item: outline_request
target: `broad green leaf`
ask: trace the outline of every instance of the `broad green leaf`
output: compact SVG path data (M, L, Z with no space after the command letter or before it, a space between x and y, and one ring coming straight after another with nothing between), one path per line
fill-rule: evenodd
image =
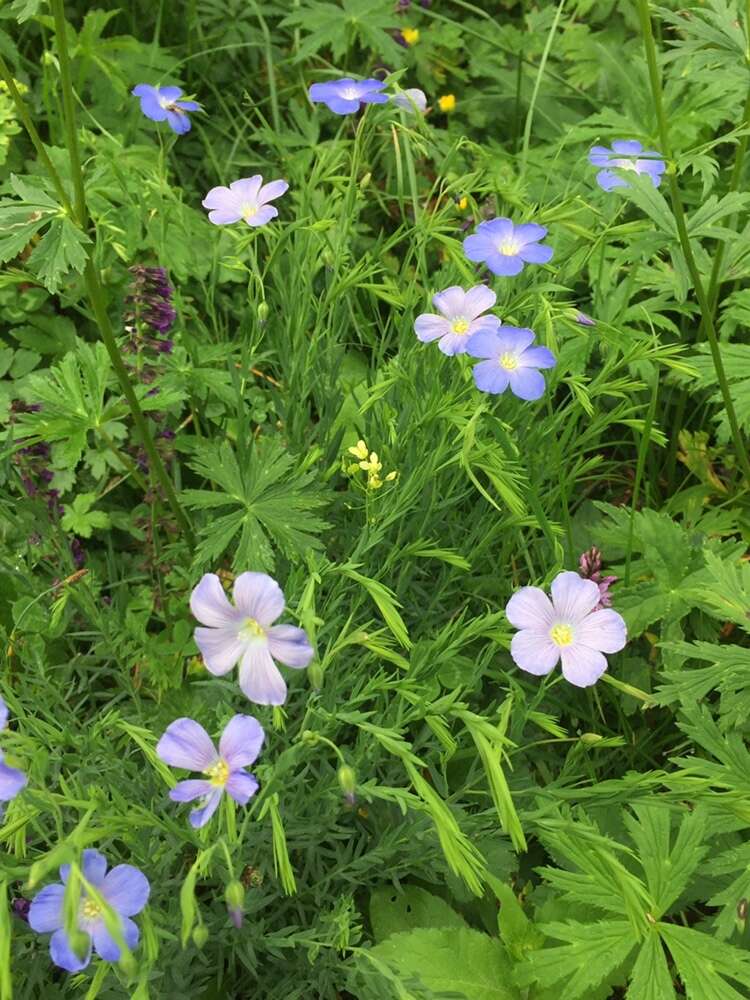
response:
M422 928L467 927L466 922L450 905L441 898L417 886L407 886L400 890L392 887L381 887L374 890L370 898L369 914L375 941L380 942L392 934Z
M379 960L386 962L404 977L416 976L421 984L436 993L450 993L469 1000L519 1000L520 995L512 979L512 967L501 941L466 927L452 927L439 929L419 929L393 934L371 949L371 954Z

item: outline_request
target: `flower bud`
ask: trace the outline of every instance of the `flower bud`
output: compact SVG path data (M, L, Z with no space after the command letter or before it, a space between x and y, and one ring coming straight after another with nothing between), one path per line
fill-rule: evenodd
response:
M266 324L268 318L269 312L269 308L267 303L264 299L259 305L257 311L258 320L260 325L263 326Z
M604 738L600 735L592 732L588 732L580 735L579 740L586 745L594 745L601 741Z
M200 949L204 947L208 940L209 936L209 930L202 924L197 925L192 932L192 938L195 945Z
M233 880L227 887L225 893L225 899L230 918L235 928L239 930L242 926L243 920L244 888L239 881Z

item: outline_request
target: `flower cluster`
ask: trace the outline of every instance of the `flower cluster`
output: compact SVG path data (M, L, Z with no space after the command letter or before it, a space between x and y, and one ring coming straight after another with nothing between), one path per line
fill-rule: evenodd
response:
M131 280L125 299L125 309L123 317L124 328L129 337L127 347L131 353L139 354L146 348L159 354L170 353L173 347L172 341L164 336L171 330L177 316L172 300L174 292L164 267L135 265L130 268Z
M473 368L473 377L477 388L490 394L501 394L509 387L514 395L528 401L539 399L544 392L545 384L539 370L554 367L556 359L546 347L532 346L535 335L532 330L501 324L498 318L492 315L486 315L486 311L494 306L496 299L495 293L482 284L465 291L457 285L433 296L433 303L441 315L423 314L417 317L414 328L418 338L423 342L438 340L438 348L447 355L466 354L483 360Z
M366 489L371 490L379 490L385 482L389 482L395 480L398 474L395 470L390 472L381 478L382 464L376 451L370 452L364 440L360 439L355 446L347 448L349 454L355 457L359 461L348 464L347 471L350 475L355 475L362 471L367 473Z

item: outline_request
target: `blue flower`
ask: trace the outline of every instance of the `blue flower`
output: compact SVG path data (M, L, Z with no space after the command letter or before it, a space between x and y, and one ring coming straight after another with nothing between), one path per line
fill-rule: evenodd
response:
M382 104L388 102L388 95L379 93L385 86L385 82L375 79L367 79L359 82L349 78L342 79L325 83L317 83L310 86L309 91L310 100L315 103L324 103L333 112L340 115L344 115L357 112L362 104Z
M531 223L516 226L509 218L497 218L480 224L475 234L466 238L463 243L464 251L469 260L486 263L487 267L495 274L503 276L514 276L522 271L525 263L545 264L552 258L553 252L551 247L539 243L547 234L547 228Z
M70 865L65 864L60 867L61 883L51 884L42 889L31 902L28 917L29 924L36 933L52 933L50 941L50 955L55 964L69 972L78 972L90 963L92 948L106 961L117 962L121 955L121 949L106 927L102 907L97 900L82 889L77 903L76 914L77 929L89 938L85 954L78 956L64 927L64 901L66 884L70 873ZM95 849L85 849L83 853L81 868L84 878L106 902L119 920L120 933L130 951L139 943L139 929L131 917L139 913L146 904L150 891L149 881L139 869L127 864L117 865L107 874L107 859Z
M146 84L138 84L130 93L140 98L141 110L146 117L157 122L166 120L173 131L178 134L187 133L192 128L188 112L203 110L200 105L194 101L180 99L183 93L181 88L171 86L159 88Z
M470 338L482 330L495 331L500 325L500 321L494 316L484 314L496 304L496 294L484 285L477 285L465 292L460 286L451 286L433 297L433 304L441 315L426 313L417 317L414 327L418 339L423 342L438 340L438 347L445 355L454 355L466 352Z
M529 402L538 399L544 394L545 383L539 369L553 368L556 363L553 353L544 347L531 347L535 334L531 329L500 325L496 332L481 331L472 336L467 345L467 353L473 357L487 359L473 367L473 376L477 388L491 394L501 394L509 386L514 395Z
M617 187L629 187L627 180L616 171L627 171L649 175L655 188L660 185L662 176L666 169L666 164L657 151L651 150L644 150L642 144L636 140L617 140L612 143L612 149L600 146L593 146L589 154L589 161L592 165L605 168L598 172L596 177L597 183L603 190L610 191Z

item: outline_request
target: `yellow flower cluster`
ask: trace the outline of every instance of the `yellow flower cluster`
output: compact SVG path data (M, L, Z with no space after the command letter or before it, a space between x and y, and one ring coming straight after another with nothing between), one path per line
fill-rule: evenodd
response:
M398 476L396 471L389 472L386 476L381 478L382 465L376 452L370 452L364 440L359 439L356 446L348 447L348 453L354 456L358 461L349 465L347 470L350 475L356 474L361 470L367 472L367 490L379 490L385 482L392 481Z

